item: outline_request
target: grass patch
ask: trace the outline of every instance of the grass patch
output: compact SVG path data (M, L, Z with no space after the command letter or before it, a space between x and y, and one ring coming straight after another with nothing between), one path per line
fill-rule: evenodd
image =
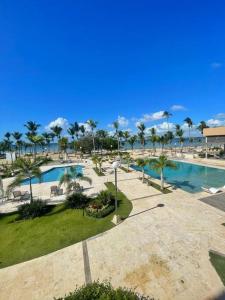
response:
M83 216L83 209L66 209L64 203L56 206L52 206L52 209L44 216L38 218L27 220L17 220L18 216L17 212L5 214L0 214L0 268L2 268L42 256L65 247L71 245L108 230L115 226L111 221L113 217L114 212L103 218L98 219L86 216ZM124 218L126 218L132 209L132 204L123 193L118 192L118 197L119 203L118 210L118 214ZM110 183L106 183L108 190L115 194L115 188L114 184L109 182Z
M225 256L220 255L216 253L213 251L209 251L210 260L215 269L216 270L224 285L225 287Z
M95 166L93 169L98 176L105 176L105 174L97 168Z
M132 204L126 196L119 190L118 191L117 195L118 201L118 208L117 212L119 216L123 219L127 218L129 215L132 209ZM105 183L105 184L108 190L114 195L116 194L116 192L115 185L111 182L110 182Z
M161 188L162 187L158 184L154 182L147 178L145 178L144 181L144 183L146 183L150 186L151 186L157 190L158 190L164 194L172 193L172 191L167 188L164 188L162 192ZM139 178L139 180L142 180L142 178Z

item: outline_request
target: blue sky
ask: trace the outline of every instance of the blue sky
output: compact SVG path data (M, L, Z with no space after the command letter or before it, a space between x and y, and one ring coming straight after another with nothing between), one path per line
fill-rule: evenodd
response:
M172 111L171 123L182 123L185 117L190 116L196 124L201 120L206 120L211 125L225 125L225 1L219 1L184 1L123 0L105 1L94 0L68 1L41 1L23 0L19 1L5 0L0 3L0 137L7 131L25 131L23 124L29 119L43 124L42 131L52 121L67 123L75 121L83 122L90 118L97 120L100 128L109 128L109 124L120 116L121 125L123 129L129 128L134 130L136 122L144 120L148 128L156 124L159 131L163 130L165 120L159 117L162 110L170 110L175 104L181 108Z

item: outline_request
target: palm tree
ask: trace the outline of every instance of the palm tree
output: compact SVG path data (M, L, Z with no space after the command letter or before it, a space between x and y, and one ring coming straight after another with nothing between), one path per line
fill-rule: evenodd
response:
M133 152L134 145L137 140L137 136L136 135L132 135L128 140L128 142L130 145L132 149Z
M6 151L9 151L10 152L11 160L12 161L13 161L12 152L12 146L13 142L10 140L11 134L12 133L8 132L4 135L6 139L4 141L6 149Z
M126 143L127 143L130 136L130 132L126 130L127 131L124 131L123 135Z
M101 157L97 155L93 155L92 157L92 161L95 165L97 170L98 168L99 170L100 174L102 171L102 165L103 161L102 157Z
M188 117L186 118L185 118L184 122L188 125L189 133L189 143L190 141L190 129L192 128L193 124L192 120L190 120L192 119Z
M84 125L80 125L82 126L79 126L79 129L83 137L85 136L85 132L86 130Z
M159 172L160 172L161 182L161 189L163 192L164 188L164 170L166 167L172 169L177 169L177 165L172 161L168 160L166 156L165 155L161 155L158 159L153 160L151 165L153 169Z
M36 157L36 142L34 142L35 140L35 136L37 135L37 131L38 129L41 125L37 123L32 121L28 121L24 126L28 129L28 132L26 134L27 137L30 142L32 143L33 147L34 156Z
M208 127L205 121L200 121L200 123L197 128L201 133L202 137L203 136L203 132L205 128L209 128L209 125Z
M60 152L59 141L61 137L62 129L62 127L55 125L57 126L54 126L50 128L52 132L54 135L55 136L57 137L58 143L58 149L59 159L60 157Z
M121 141L124 138L124 132L121 130L118 131L118 139L119 139L119 145L121 145ZM120 146L119 146L120 147Z
M38 128L42 125L35 123L37 122L29 121L25 124L24 125L32 135L36 135L37 133Z
M161 153L163 153L164 146L168 143L168 138L167 134L165 134L163 135L159 137L158 136L158 141L161 145Z
M103 129L99 130L96 132L96 137L98 137L100 142L101 154L102 156L103 144L104 139L108 137L108 132L105 130L101 130Z
M146 125L145 127L144 122L143 124L142 122L138 124L137 127L139 131L138 135L143 148L144 150L145 144L145 133Z
M16 148L18 149L19 153L20 156L20 151L22 143L21 138L23 134L19 132L13 132L12 135L16 142Z
M29 183L30 191L31 202L33 202L32 183L32 177L37 177L40 181L41 179L41 173L40 166L51 160L44 158L34 158L36 159L24 158L20 157L14 162L13 166L18 172L18 173L12 183L8 185L7 192L8 194L12 192L14 188L21 185L24 179L29 179Z
M119 130L119 122L118 121L114 121L112 125L113 125L113 127L115 130L115 135L117 139L118 145L118 153L119 155L120 147L120 141L118 132Z
M93 149L95 152L95 139L94 130L97 126L97 122L91 119L90 119L86 122L90 128L92 133L93 145Z
M48 152L50 151L49 147L50 149L50 143L52 139L52 134L47 132L43 132L45 133L42 133L42 135L44 139L46 146L47 144Z
M140 167L142 171L142 181L143 183L145 178L144 173L144 168L149 164L149 160L147 159L141 158L137 158L139 159L135 159L137 160L135 161L138 167Z
M69 128L67 130L68 133L71 137L74 142L75 136L75 131L74 126L72 123Z
M68 158L67 150L69 145L69 142L67 137L63 137L59 139L58 144L59 142L60 151L63 151L64 152L64 156L65 158L63 159L67 160Z
M83 176L83 174L79 173L75 167L71 167L70 166L69 171L66 169L65 168L65 172L61 177L59 182L59 186L62 186L63 183L66 187L66 191L67 195L73 188L77 186L77 181L76 183L77 178L78 180L87 181L90 185L92 182L91 178L87 177L88 176Z
M163 117L166 118L167 122L168 132L169 130L169 119L172 115L170 112L166 111L163 112Z
M154 156L156 152L156 150L155 145L158 140L158 138L156 134L156 130L153 126L151 129L150 127L150 135L149 139L153 146Z
M176 135L179 139L179 142L181 147L181 151L182 153L182 149L184 141L184 140L183 136L184 132L181 128L179 124L177 124L176 127Z

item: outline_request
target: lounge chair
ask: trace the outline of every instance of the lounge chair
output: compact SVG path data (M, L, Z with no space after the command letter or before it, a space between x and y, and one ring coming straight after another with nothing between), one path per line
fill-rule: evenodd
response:
M13 191L13 193L12 193L14 198L13 200L21 201L30 199L30 193L27 191L23 192L19 191Z
M63 189L61 189L57 186L51 186L50 189L50 198L52 196L56 196L63 195Z
M223 192L223 188L219 188L211 187L210 188L202 187L203 190L208 193L213 194L220 193L218 192Z

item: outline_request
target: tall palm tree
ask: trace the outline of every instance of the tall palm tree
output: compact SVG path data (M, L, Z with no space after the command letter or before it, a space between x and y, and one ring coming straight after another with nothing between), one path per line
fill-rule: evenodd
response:
M68 133L71 137L74 142L75 136L75 131L74 126L72 123L69 128L67 130Z
M117 139L118 147L118 153L119 155L120 147L120 141L118 131L119 133L119 122L118 121L114 121L112 125L113 125L113 127L115 130L115 135Z
M150 135L149 139L152 144L154 153L155 156L156 150L155 145L158 140L156 133L156 129L153 127L151 128L150 129Z
M16 147L18 150L20 156L20 152L22 144L21 138L23 134L19 132L15 131L17 132L13 132L12 135L16 142Z
M202 137L203 136L203 132L205 128L209 128L209 125L208 127L205 121L200 121L200 123L197 128L201 133Z
M15 178L9 186L8 185L7 192L8 194L12 192L14 188L21 185L24 179L29 179L29 183L30 191L31 202L33 202L32 181L32 177L37 177L40 181L41 179L41 173L40 166L46 163L51 160L44 158L34 158L36 159L25 158L19 157L13 164L14 168L18 171L18 173Z
M153 169L159 172L160 173L161 181L161 189L163 192L164 188L164 169L167 168L173 169L177 169L177 165L172 161L168 160L166 156L165 155L161 155L158 159L153 160L151 165Z
M65 159L64 157L65 161L66 160L68 159L68 155L67 150L69 146L69 142L67 137L63 137L59 139L58 144L59 142L60 152L61 150L64 154Z
M184 140L184 136L183 138L184 132L181 128L179 124L176 124L176 135L179 139L179 141L181 148L181 153L182 151Z
M95 152L95 136L94 131L97 126L98 123L95 121L91 119L90 119L85 123L87 123L91 130L93 142L93 149Z
M85 136L85 132L86 130L84 125L80 125L79 128L80 131L83 137Z
M170 112L166 111L163 112L163 117L166 118L167 122L168 132L169 130L169 118L173 116L172 115Z
M87 181L90 185L92 182L91 178L87 177L88 176L83 176L83 174L79 173L75 167L70 167L69 170L66 169L64 174L61 177L59 182L59 186L61 186L64 184L66 187L66 193L69 194L77 184L77 180Z
M137 141L137 136L136 135L132 135L128 140L129 145L130 144L132 150L133 152L135 142Z
M11 134L10 132L6 132L6 134L4 135L6 139L4 141L5 147L7 152L8 150L9 152L11 157L11 161L13 161L12 150L13 142L10 140Z
M187 117L188 118L185 118L184 122L188 125L189 133L189 143L190 141L190 129L191 129L193 125L193 120L192 122L191 118Z
M27 123L23 125L28 129L28 132L26 134L27 137L30 142L32 143L33 147L33 151L35 158L36 156L36 143L34 142L35 140L35 136L37 135L37 131L38 129L41 125L33 121L27 121Z
M144 150L145 144L145 131L146 127L144 123L142 123L142 122L138 124L137 127L139 131L138 134L139 138L143 148Z
M50 143L52 139L52 134L48 132L43 132L45 133L42 133L43 138L44 138L45 144L47 147L49 153L50 150Z
M61 137L62 129L63 131L62 127L55 125L57 126L54 126L50 128L51 130L54 135L55 136L57 137L58 147L58 152L60 158L60 150L59 141Z
M101 154L102 156L103 144L104 139L108 137L108 132L105 130L101 130L103 129L99 130L96 132L96 137L98 137L100 142Z
M24 125L32 135L36 135L37 133L37 132L38 129L41 125L35 122L31 121L27 121L26 125L25 123Z

